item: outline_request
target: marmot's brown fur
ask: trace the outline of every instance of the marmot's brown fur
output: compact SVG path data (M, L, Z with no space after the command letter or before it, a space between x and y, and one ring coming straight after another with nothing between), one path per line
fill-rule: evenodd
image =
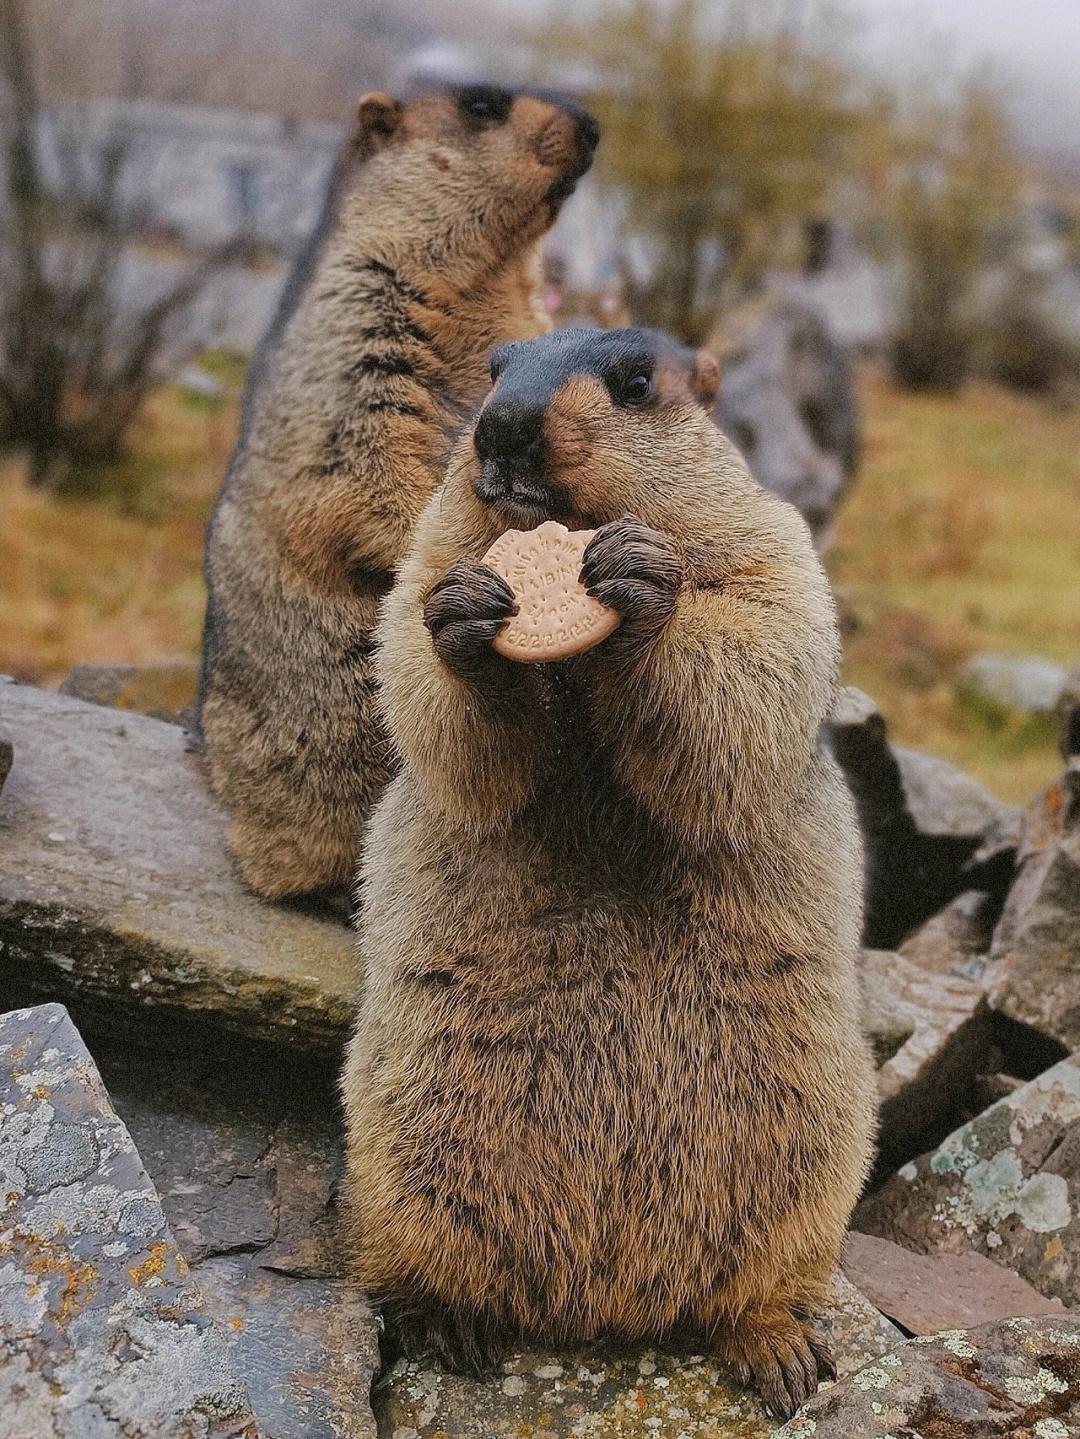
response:
M504 347L492 360L497 385L422 519L378 627L382 705L404 765L372 816L363 871L361 950L367 977L341 1086L349 1126L346 1198L356 1276L452 1363L482 1365L509 1334L566 1344L605 1332L646 1337L687 1329L758 1384L773 1411L787 1415L814 1390L828 1355L801 1320L822 1297L870 1159L875 1090L858 1014L855 968L860 918L860 844L849 793L817 734L834 696L839 648L831 598L805 524L791 507L761 489L701 406L715 395L715 363L644 331L577 331ZM501 531L552 517L575 529L597 527L581 572L588 589L624 617L611 638L563 664L531 666L501 658L489 642L514 605L504 582L478 561Z
M360 822L391 772L389 749L378 725L372 696L371 635L376 609L417 518L444 472L452 441L484 393L489 352L500 341L542 333L548 324L536 297L537 243L591 157L597 132L590 116L536 96L473 88L402 103L371 95L360 102L358 130L339 162L323 221L295 274L257 365L238 446L208 531L206 570L209 593L200 699L201 727L212 786L231 810L230 842L247 883L266 896L279 897L345 882L355 873Z

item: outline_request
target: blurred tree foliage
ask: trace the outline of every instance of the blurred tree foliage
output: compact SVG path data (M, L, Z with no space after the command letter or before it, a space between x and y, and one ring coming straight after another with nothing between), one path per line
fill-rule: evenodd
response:
M802 221L815 215L827 198L829 185L854 164L887 114L884 95L836 57L844 48L839 19L816 0L633 0L582 25L560 22L548 38L554 52L587 64L597 80L590 99L605 130L598 157L599 173L625 197L627 233L644 244L649 275L634 304L643 318L694 342L704 337L725 287L744 288L756 280Z
M895 138L893 202L904 280L894 359L897 378L909 388L956 389L966 372L974 321L971 311L971 287L985 264L1006 246L1018 195L1019 174L999 96L988 82L975 80L964 86L954 104L921 111Z
M131 183L132 136L122 108L101 110L51 107L43 97L43 81L65 51L57 35L44 56L37 47L26 0L0 0L0 444L26 449L32 486L87 491L98 486L104 466L114 461L153 381L172 325L192 305L214 272L253 250L246 236L180 258L167 268L155 294L146 297L125 259L148 219L147 199ZM139 51L120 33L125 99L139 92Z

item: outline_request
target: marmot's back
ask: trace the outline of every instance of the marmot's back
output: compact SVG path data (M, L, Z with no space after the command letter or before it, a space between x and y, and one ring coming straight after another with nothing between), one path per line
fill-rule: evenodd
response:
M371 632L376 611L416 520L442 473L451 440L483 392L488 351L503 339L542 332L546 323L536 299L537 242L590 160L598 132L588 115L537 96L479 88L398 104L380 95L361 101L358 128L339 162L325 216L289 288L256 367L239 443L208 532L206 567L209 590L199 711L211 782L233 813L229 840L247 882L270 898L345 883L354 872L361 821L393 768L372 701Z

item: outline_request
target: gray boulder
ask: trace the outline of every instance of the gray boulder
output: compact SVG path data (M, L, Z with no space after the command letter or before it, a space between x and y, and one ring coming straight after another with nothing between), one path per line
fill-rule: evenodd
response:
M257 1439L254 1415L230 1357L225 1331L213 1321L167 1226L160 1203L125 1127L116 1115L85 1045L61 1005L51 1004L0 1016L0 1439L225 1439Z
M1068 680L1068 671L1064 666L1036 656L1017 656L993 653L975 655L965 666L955 682L961 697L985 701L998 708L1029 714L1053 714L1060 700Z
M338 917L323 918L295 907L271 906L245 891L225 848L226 818L209 794L194 755L176 726L88 704L27 686L0 682L0 721L14 743L14 764L0 795L0 984L92 995L129 1008L179 1008L254 1035L270 1036L300 1046L338 1046L348 1026L354 990L352 939Z
M847 355L832 337L821 315L806 303L776 298L749 302L727 317L712 342L721 360L721 383L713 415L718 425L739 447L757 481L800 509L819 545L824 543L838 503L857 470L860 448L859 420L852 368Z

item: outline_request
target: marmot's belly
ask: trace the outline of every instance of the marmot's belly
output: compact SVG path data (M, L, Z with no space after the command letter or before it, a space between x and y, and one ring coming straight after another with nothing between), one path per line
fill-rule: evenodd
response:
M370 1262L386 1265L385 1275L427 1273L445 1298L485 1298L527 1326L588 1333L607 1326L648 1333L676 1321L690 1298L715 1296L784 1224L791 1210L818 1191L835 1165L828 1132L837 1115L781 1078L765 1035L754 1040L691 984L673 996L668 982L631 988L608 972L576 987L558 981L527 1004L520 995L462 1004L449 984L411 1030L389 1094L372 1074L372 1097L393 1178L393 1211L373 1224Z

